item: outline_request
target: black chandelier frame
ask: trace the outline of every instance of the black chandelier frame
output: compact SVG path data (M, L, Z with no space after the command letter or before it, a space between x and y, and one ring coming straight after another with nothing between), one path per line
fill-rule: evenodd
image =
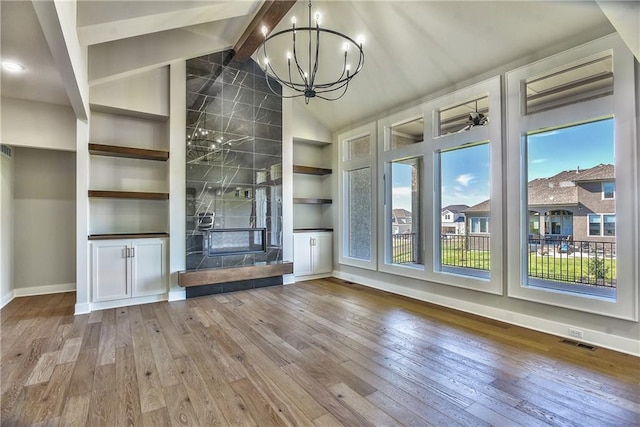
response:
M362 70L364 63L364 54L361 42L356 42L353 38L334 30L320 27L318 17L315 27L311 26L312 6L309 0L308 13L309 27L295 27L295 19L291 28L279 31L267 36L265 27L263 29L264 39L258 49L262 49L266 82L272 92L283 98L294 98L304 96L307 105L310 99L315 97L331 101L339 99L345 95L350 81ZM320 40L320 33L327 33L343 39L346 46L344 50L344 60L340 76L334 82L316 83L316 77L319 66ZM281 77L271 65L267 51L267 43L275 38L292 33L292 57L287 57L288 80ZM308 73L302 68L298 59L296 37L298 32L307 32L309 37L308 48ZM347 62L349 49L351 45L358 49L358 62L354 72L350 74L350 68ZM274 79L283 86L298 93L291 95L286 95L276 90L271 86L270 79ZM291 68L292 58L299 77L301 81L294 81ZM312 57L313 49L313 35L315 31L315 57ZM342 90L340 94L334 97L328 94Z

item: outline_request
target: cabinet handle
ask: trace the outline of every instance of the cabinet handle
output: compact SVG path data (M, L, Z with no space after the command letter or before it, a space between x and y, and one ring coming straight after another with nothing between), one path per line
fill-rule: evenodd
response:
M131 257L135 257L135 248L131 248Z
M130 256L130 250L127 246L127 248L125 248L125 258L129 258Z

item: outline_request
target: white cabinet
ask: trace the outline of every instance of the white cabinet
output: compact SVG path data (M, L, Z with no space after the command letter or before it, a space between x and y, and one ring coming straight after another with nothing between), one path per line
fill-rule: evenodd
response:
M166 253L166 239L136 239L132 240L97 240L92 242L92 276L93 302L109 301L163 294L167 292Z
M332 271L332 232L313 232L311 233L294 233L294 273L295 277L308 276L329 275Z

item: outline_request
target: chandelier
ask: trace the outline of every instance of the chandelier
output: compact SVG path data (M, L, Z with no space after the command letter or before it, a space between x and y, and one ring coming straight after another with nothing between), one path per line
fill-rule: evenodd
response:
M363 42L361 37L357 42L343 33L320 26L321 15L316 12L314 16L315 25L312 27L312 6L309 0L308 9L308 27L296 27L296 18L292 17L292 27L269 35L267 27L261 27L264 39L258 50L262 60L267 84L273 93L284 98L304 97L306 104L314 97L332 101L341 98L346 93L349 83L362 69L364 62ZM270 60L268 53L268 46L278 45L278 49L287 43L289 36L291 45L283 56L286 60L286 66L280 61ZM282 94L271 86L271 79L292 90L294 95ZM322 53L320 47L321 33L324 46L329 45ZM328 69L335 64L339 64L332 70ZM300 50L298 42L302 45ZM355 65L354 69L351 62Z

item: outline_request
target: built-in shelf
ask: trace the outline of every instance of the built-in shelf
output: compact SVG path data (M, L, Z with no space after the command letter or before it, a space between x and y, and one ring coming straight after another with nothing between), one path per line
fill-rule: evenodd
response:
M169 159L169 154L167 151L146 149L120 146L91 143L89 145L89 154L96 155L106 156L148 160L161 161L165 161Z
M98 234L93 234L88 236L88 240L105 240L128 239L133 239L156 238L164 238L169 237L169 233L163 232L151 232L147 233L120 233Z
M333 228L328 228L317 227L313 228L296 228L292 231L295 233L314 232L333 232Z
M332 169L313 167L309 166L297 165L293 165L293 172L301 174L314 175L323 176L332 174Z
M332 203L332 199L307 198L293 198L293 203L296 204L330 204Z
M168 193L144 192L113 191L89 190L87 195L92 198L106 198L129 199L161 200L166 200L170 197Z

